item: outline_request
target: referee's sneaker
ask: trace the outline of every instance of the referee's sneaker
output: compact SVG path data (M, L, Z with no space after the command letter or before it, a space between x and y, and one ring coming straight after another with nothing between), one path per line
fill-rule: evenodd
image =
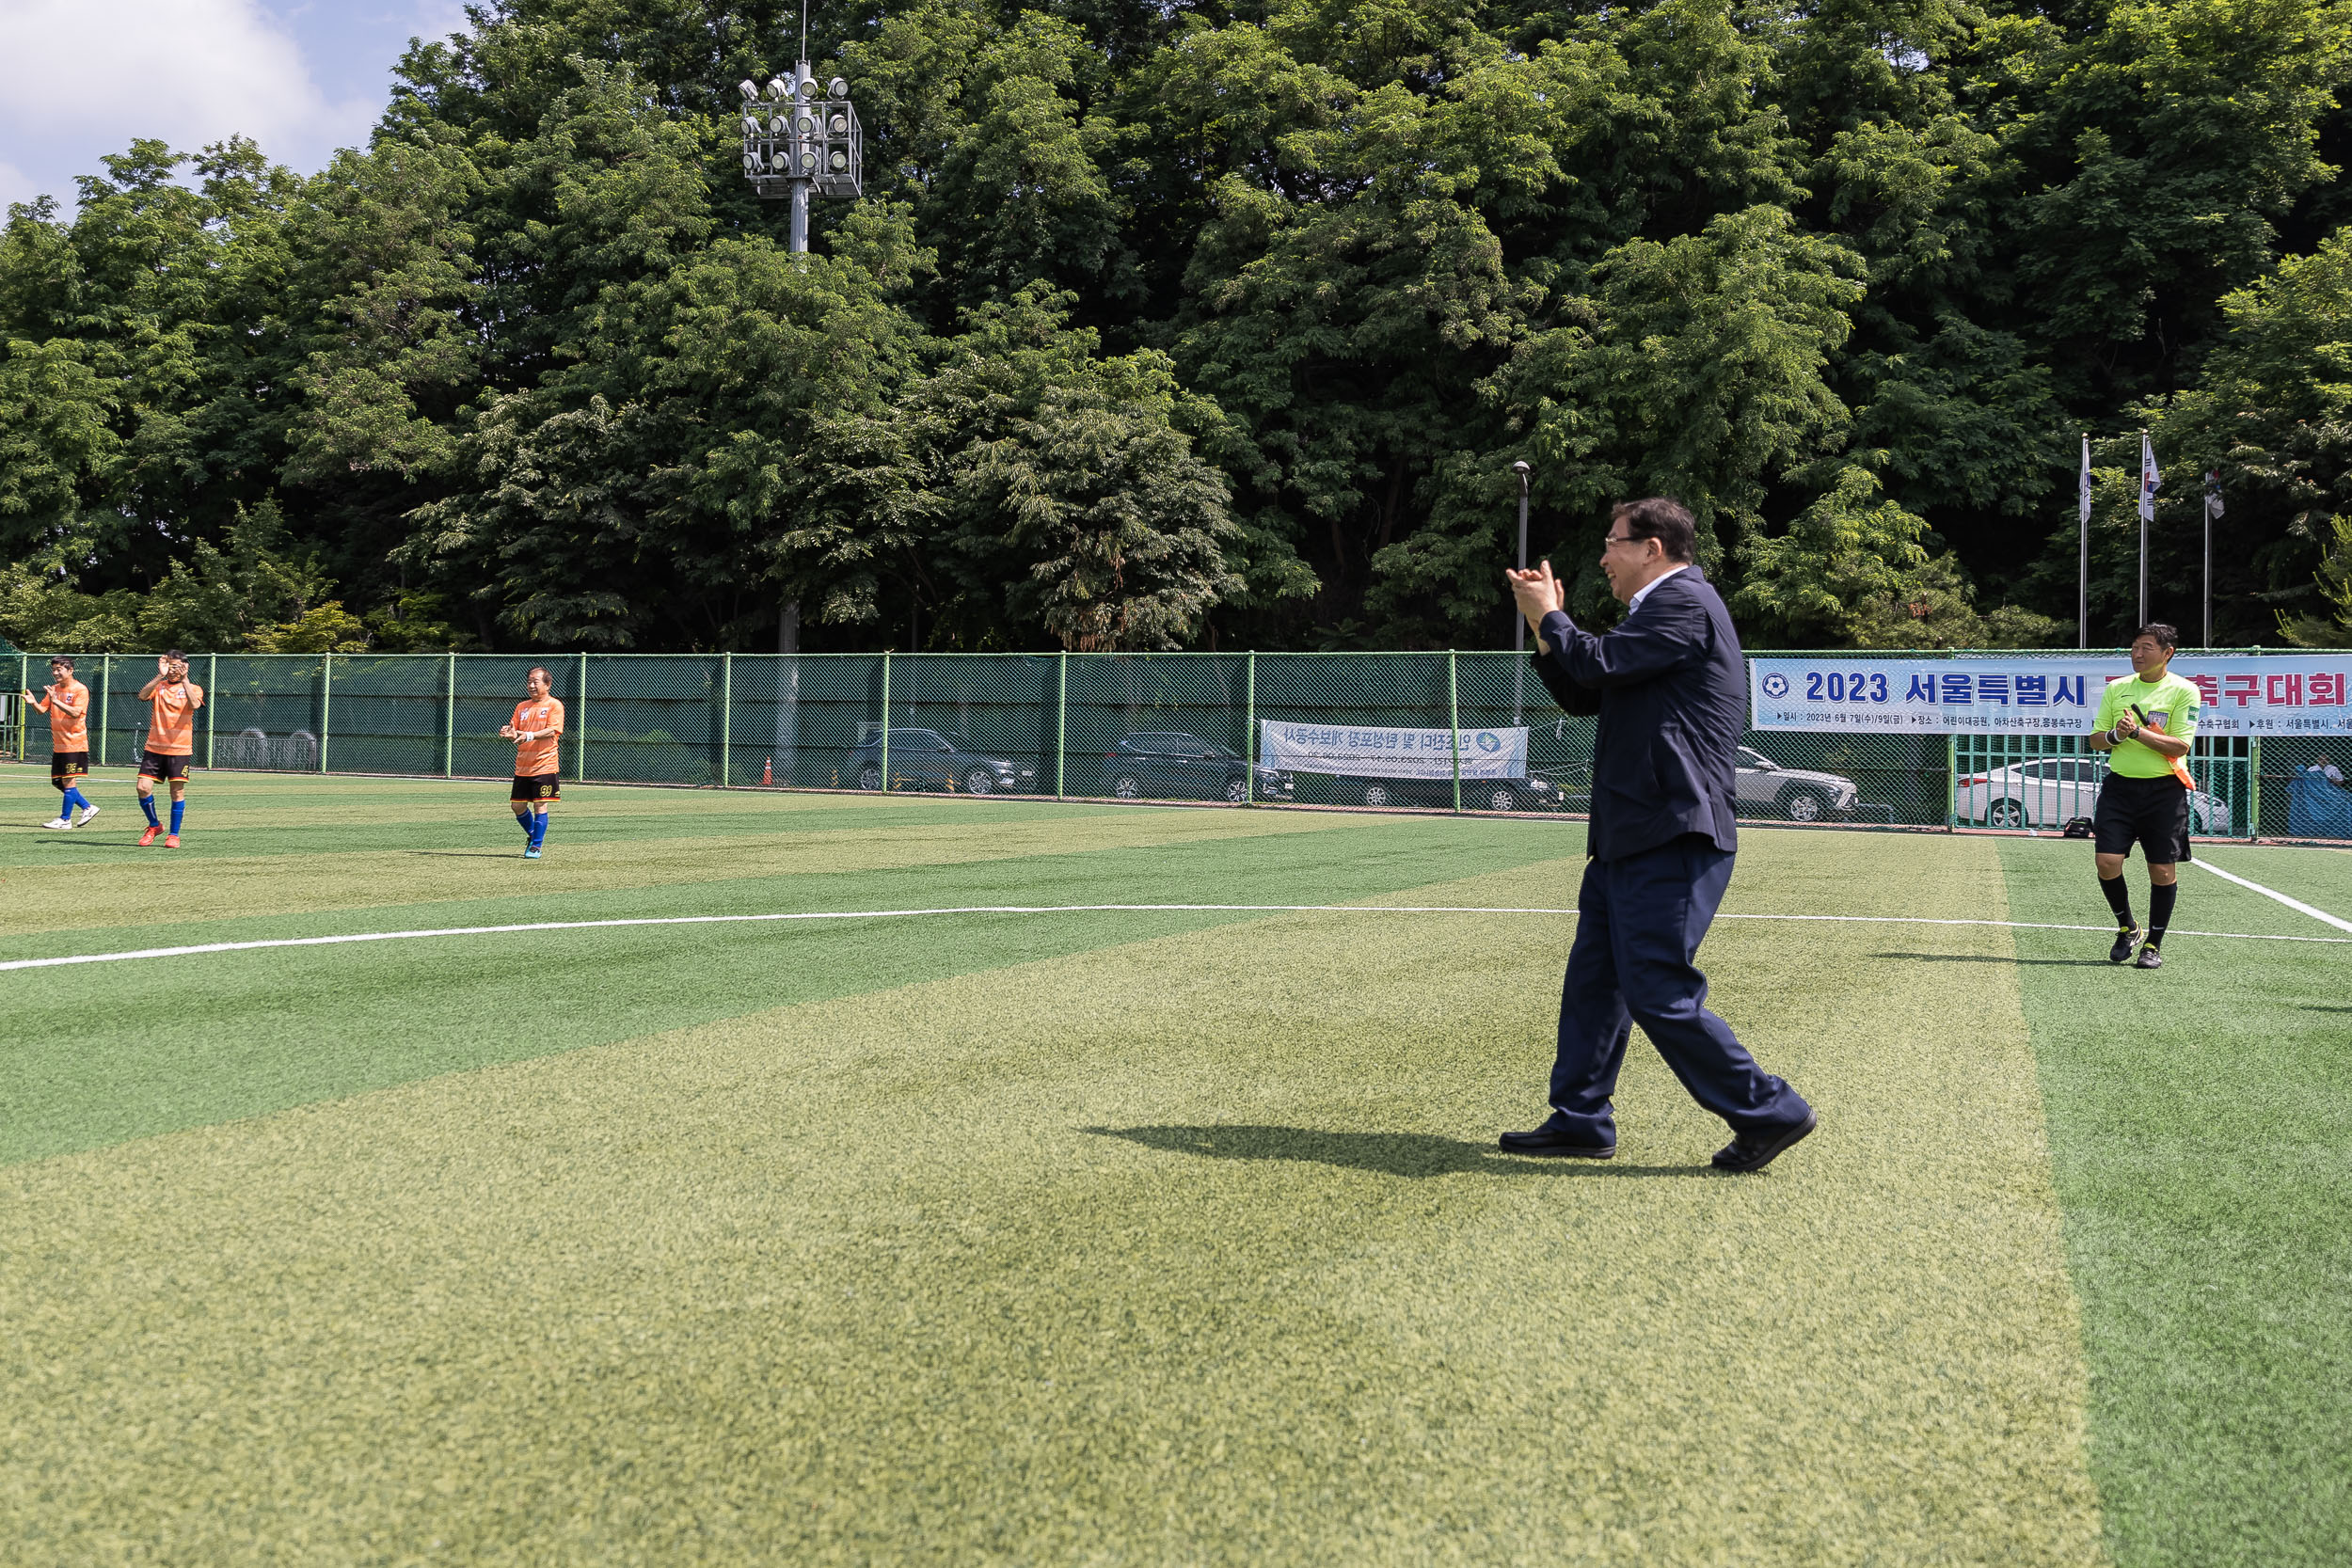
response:
M2107 685L2090 738L2090 749L2110 753L2110 768L2094 807L2093 836L2100 887L2119 923L2110 960L2153 970L2162 964L2161 944L2175 907L2178 863L2190 859L2190 781L2185 760L2191 749L2201 699L2195 686L2168 671L2179 636L2169 625L2151 624L2140 628L2131 645L2135 675ZM2133 846L2140 847L2150 877L2150 923L2144 933L2133 918L2122 867Z

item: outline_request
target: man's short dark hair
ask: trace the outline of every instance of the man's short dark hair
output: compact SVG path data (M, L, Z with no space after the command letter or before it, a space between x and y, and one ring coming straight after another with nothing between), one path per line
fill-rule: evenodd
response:
M1667 560L1687 564L1694 560L1695 523L1692 515L1677 499L1662 497L1653 497L1617 504L1613 511L1613 524L1623 523L1627 536L1633 539L1658 539Z
M2169 650L2178 650L2180 635L2178 629L2169 624L2151 623L2140 626L2135 633L2131 641L2135 642L2143 637L2152 638L2162 647Z
M53 656L49 661L52 667L61 666L70 671L75 668L73 659L65 656Z
M526 673L527 681L531 674L537 674L545 676L551 686L552 682L551 671L546 666L542 664L534 664Z
M184 662L186 657L183 651L174 647L167 651L165 657L176 661Z

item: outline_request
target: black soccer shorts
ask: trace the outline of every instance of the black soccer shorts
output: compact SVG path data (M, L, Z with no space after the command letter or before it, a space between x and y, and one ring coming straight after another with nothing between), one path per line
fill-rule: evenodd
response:
M2098 853L2127 855L2136 843L2141 847L2145 860L2153 865L2191 860L2189 791L2173 777L2139 778L2110 774L2102 786L2093 819L2094 845Z
M169 781L186 781L192 757L183 754L177 755L162 754L151 751L143 752L138 768L139 777Z
M89 775L89 752L86 750L74 752L52 752L52 784L61 789L70 787L73 780Z
M546 803L560 800L560 774L551 772L538 775L514 777L510 798L511 802Z

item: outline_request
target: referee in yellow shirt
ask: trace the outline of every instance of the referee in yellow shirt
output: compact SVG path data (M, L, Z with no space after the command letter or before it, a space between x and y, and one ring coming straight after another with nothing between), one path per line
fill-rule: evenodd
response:
M2190 779L2185 760L2190 752L2201 701L2195 686L2168 671L2179 641L2176 627L2152 623L2137 631L2130 649L2135 675L2108 684L2096 715L2090 747L2110 753L2110 770L2096 802L2093 830L2099 884L2118 921L2118 934L2109 953L2111 961L2152 970L2162 965L2160 947L2175 906L2177 863L2190 858ZM2144 935L2134 921L2123 874L2124 862L2135 843L2142 848L2150 879L2150 922Z

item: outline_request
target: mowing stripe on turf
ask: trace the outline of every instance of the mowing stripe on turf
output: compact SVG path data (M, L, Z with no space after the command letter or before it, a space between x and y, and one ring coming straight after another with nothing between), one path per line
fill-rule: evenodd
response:
M1576 910L1552 907L1413 906L1185 903L1104 903L1046 906L968 906L919 909L619 918L586 921L541 922L230 942L0 961L1 972L206 954L545 931L758 923L872 920L949 915L1029 915L1094 912L1211 912L1532 915L1575 917ZM1724 913L1719 920L1994 927L2107 933L2111 927L1972 919L1788 913ZM2220 939L2352 945L2352 938L2319 938L2250 933L2178 930L2172 934ZM2298 904L2295 906L2338 926L2334 918Z
M2352 932L2352 923L2243 877L2222 869L2204 861L2191 860L2189 863L2201 866L2206 870L2232 882L2270 898L2296 911L2344 931Z
M1705 1164L1724 1134L1648 1051L1628 1053L1626 1152L1602 1166L1512 1159L1490 1137L1542 1102L1564 923L1491 917L1359 923L1281 913L739 1017L0 1171L0 1311L21 1350L0 1357L8 1447L40 1463L0 1467L0 1538L36 1542L54 1561L230 1560L290 1540L312 1556L889 1568L1022 1562L1456 1568L1534 1555L1645 1566L1959 1561L2076 1568L2101 1560L2080 1433L2083 1377L2013 972L1997 963L1917 965L1869 951L1911 944L1997 961L2014 933L1986 927L1891 943L1858 925L1729 925L1710 960L1752 1045L1821 1105L1826 1132L1761 1180L1719 1178ZM1886 913L2008 909L1990 846L1928 843ZM929 948L972 930L1043 936L1212 920L1212 916L775 927L866 948ZM1807 844L1751 861L1752 898L1783 911L1852 902ZM1515 902L1581 870L1581 858L1381 896ZM724 986L737 964L712 927L644 944ZM421 990L484 948L380 950ZM244 964L106 976L206 990ZM600 1004L536 984L560 1035ZM207 1043L158 1027L137 1037L160 1065ZM288 990L334 1049L336 1000ZM1868 876L1878 842L1839 857Z

